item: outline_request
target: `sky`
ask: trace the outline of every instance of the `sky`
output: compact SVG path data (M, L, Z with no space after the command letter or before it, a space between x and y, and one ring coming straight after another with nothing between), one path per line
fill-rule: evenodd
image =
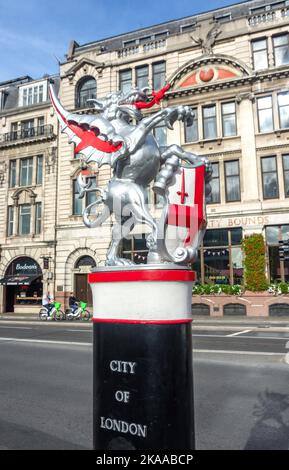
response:
M87 43L152 25L241 2L241 0L207 0L203 3L195 0L96 0L46 0L0 0L0 82L29 74L34 79L40 78L45 74L50 74L58 73L58 62L66 61L64 56L68 49L69 42L73 39L81 45Z

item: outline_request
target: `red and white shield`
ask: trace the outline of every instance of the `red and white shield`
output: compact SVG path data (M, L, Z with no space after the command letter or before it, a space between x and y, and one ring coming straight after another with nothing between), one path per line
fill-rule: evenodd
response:
M189 249L190 252L195 252L201 242L206 226L205 197L205 165L202 163L196 167L186 164L178 169L175 175L174 183L168 189L168 199L169 205L166 220L165 235L164 240L166 249L169 255L174 259L178 249Z

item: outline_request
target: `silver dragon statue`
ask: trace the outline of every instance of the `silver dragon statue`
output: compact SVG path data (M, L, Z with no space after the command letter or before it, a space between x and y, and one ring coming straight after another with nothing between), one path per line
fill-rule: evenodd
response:
M171 130L177 119L191 125L195 116L189 106L167 107L145 117L141 110L151 108L162 100L170 86L170 83L157 92L136 88L127 93L119 91L111 93L104 98L90 100L94 107L94 114L83 114L69 113L61 104L55 94L52 84L50 84L50 97L58 117L62 132L67 134L69 141L75 144L75 153L79 153L84 164L97 166L108 165L112 168L113 175L105 188L93 188L79 175L78 180L81 198L89 191L96 191L98 195L95 201L86 207L83 213L83 221L87 227L99 227L109 216L114 215L112 238L107 255L106 266L122 266L134 264L131 260L119 257L121 241L130 234L136 224L144 223L151 229L146 239L148 250L147 263L166 263L170 262L186 264L194 259L206 227L205 202L210 193L211 166L207 158L197 156L183 150L179 145L171 145L161 149L153 135L153 130L162 123ZM146 189L151 183L153 191L164 198L164 206L160 220L153 218L146 203ZM96 209L102 205L101 213Z

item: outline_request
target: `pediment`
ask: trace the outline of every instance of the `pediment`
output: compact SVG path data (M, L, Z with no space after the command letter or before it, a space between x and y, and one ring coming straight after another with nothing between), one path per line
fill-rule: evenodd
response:
M212 85L217 82L223 81L225 82L232 79L236 79L251 75L251 71L248 67L233 59L233 58L222 55L223 56L212 56L202 57L193 61L188 62L176 72L170 81L174 89L179 89L195 87L205 85Z
M73 65L70 69L66 71L65 76L70 76L70 77L75 75L77 71L81 69L81 68L92 67L96 69L97 70L102 70L104 67L104 63L97 62L90 59L84 58L80 59L82 60L77 61L77 63Z

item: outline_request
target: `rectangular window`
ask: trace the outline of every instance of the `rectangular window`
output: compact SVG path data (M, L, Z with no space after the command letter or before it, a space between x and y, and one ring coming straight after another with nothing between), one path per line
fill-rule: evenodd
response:
M38 155L37 158L37 165L36 180L36 184L42 184L43 174L43 157L42 155Z
M285 197L289 197L289 155L283 155L283 171L284 183L284 187Z
M223 136L226 137L230 136L234 136L237 134L236 121L236 111L235 104L236 103L233 102L229 103L222 103L221 107L222 113L222 126Z
M15 123L11 123L11 140L15 140L17 139L18 129L18 122L13 122Z
M257 101L258 118L259 126L259 132L269 132L273 130L274 129L273 120L272 100L272 96L268 96L266 97L258 98Z
M73 183L73 215L82 215L82 199L80 199L78 198L80 190L77 180L74 180Z
M39 117L37 120L37 135L43 135L44 133L44 117Z
M25 159L20 160L20 186L28 186L32 185L33 164L33 158L29 158Z
M164 87L166 79L166 63L164 62L158 62L160 63L156 63L152 64L153 84L153 88L154 90L158 90Z
M288 34L284 34L279 36L273 37L274 57L276 67L277 66L279 66L289 64L289 49Z
M43 82L42 84L34 85L21 88L20 87L19 96L19 106L27 106L43 102L47 99L47 85L46 88Z
M16 186L16 160L11 160L9 164L9 187L12 188Z
M203 133L204 139L212 139L217 137L217 131L216 110L216 106L214 105L209 105L211 106L207 106L203 107Z
M132 73L131 69L127 70L121 71L119 73L119 86L120 90L124 93L128 93L131 89L132 85Z
M192 108L192 110L194 113L194 117L192 125L188 126L186 122L185 122L184 126L185 132L185 142L194 142L199 140L198 129L198 112L197 108Z
M276 157L274 156L272 157L263 157L261 160L262 175L263 189L263 195L264 199L269 199L278 198L279 196L278 179L277 170Z
M7 235L8 237L13 235L14 225L14 206L8 206L8 218L7 231Z
M29 90L25 89L23 91L23 106L27 106L28 104L28 91Z
M163 150L165 146L166 148L167 142L167 127L164 125L158 125L154 128L153 133L155 138L161 150Z
M31 206L27 204L25 204L19 206L19 234L22 235L26 235L30 234L30 230L31 212Z
M211 188L211 192L210 199L209 203L219 203L220 201L220 184L219 167L219 163L217 162L213 162L212 165L212 178L210 182Z
M136 86L140 88L143 88L148 86L148 67L146 64L145 66L137 67L136 70Z
M33 137L34 135L34 120L32 119L30 120L22 121L21 124L21 138Z
M240 181L239 168L239 164L238 160L233 161L225 162L225 175L226 197L226 201L229 202L239 201L241 200L240 193Z
M95 191L91 191L91 192L86 193L86 204L87 206L92 203L96 201L96 193ZM88 178L87 179L87 183L91 183L90 189L96 189L96 177L90 177Z
M41 233L41 229L42 213L42 206L40 202L39 202L35 204L35 234L37 235Z
M268 57L267 44L267 40L265 39L262 39L258 40L252 41L252 48L253 62L253 66L255 70L259 70L268 68Z
M278 106L279 112L280 128L289 128L289 92L278 93Z

